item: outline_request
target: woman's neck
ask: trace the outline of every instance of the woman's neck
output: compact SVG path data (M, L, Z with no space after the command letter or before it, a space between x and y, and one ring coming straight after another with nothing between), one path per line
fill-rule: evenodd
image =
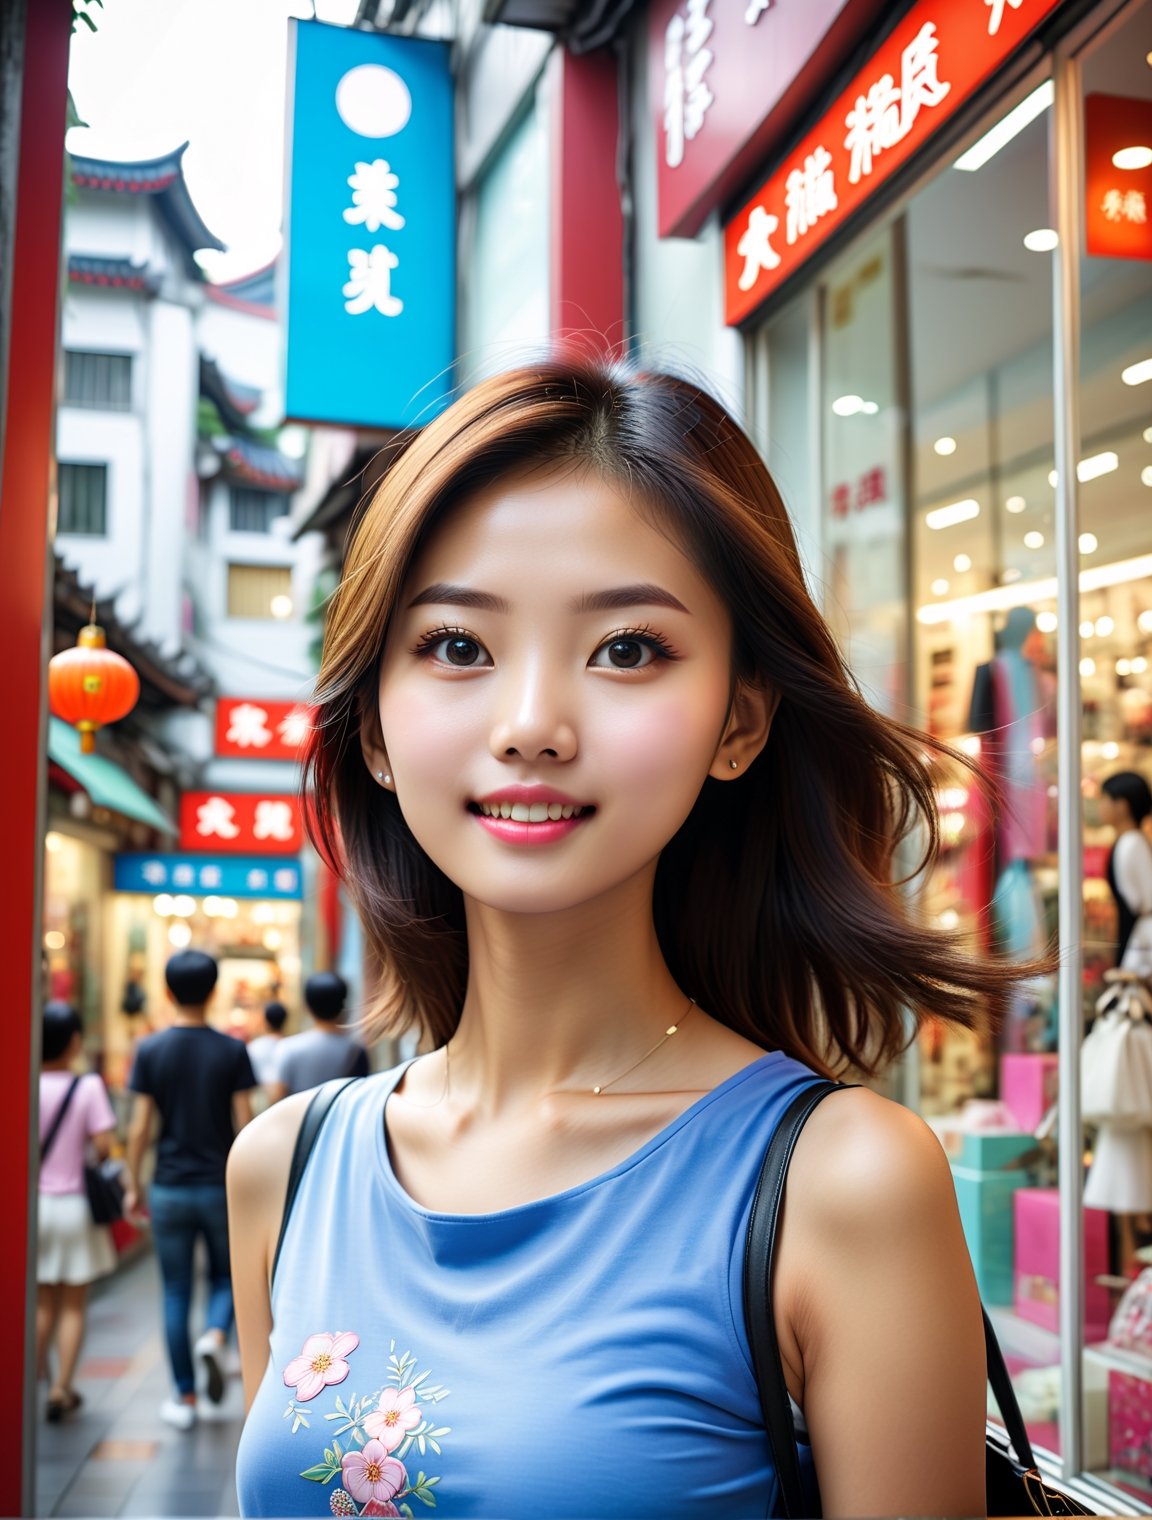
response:
M564 1090L590 1090L598 1083L608 1083L639 1059L690 1006L669 972L659 948L652 918L650 875L594 902L557 915L508 914L468 902L469 982L459 1027L451 1042L451 1078L453 1093L490 1113L538 1101L543 1094Z

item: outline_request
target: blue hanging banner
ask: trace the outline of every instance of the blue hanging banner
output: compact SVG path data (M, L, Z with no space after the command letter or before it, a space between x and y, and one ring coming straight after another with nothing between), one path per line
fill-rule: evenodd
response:
M294 421L391 428L422 424L443 408L451 392L455 342L455 193L453 155L453 97L448 44L291 20L289 56L290 131L286 219L286 415Z
M241 898L272 898L299 900L302 896L302 877L300 861L283 857L251 856L211 856L198 854L149 853L121 853L114 857L114 890L122 892L155 894L164 893L182 893L193 896L212 894Z

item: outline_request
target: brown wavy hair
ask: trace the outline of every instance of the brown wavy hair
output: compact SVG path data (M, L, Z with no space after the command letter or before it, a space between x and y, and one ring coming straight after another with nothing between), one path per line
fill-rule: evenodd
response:
M791 526L777 488L750 440L723 407L698 384L664 373L629 371L619 364L564 357L482 381L403 445L362 507L328 619L305 771L312 842L346 883L381 978L370 1020L379 1034L417 1026L433 1044L448 1040L457 1026L469 972L462 893L427 857L403 820L395 797L375 785L361 752L361 726L376 710L379 659L397 598L415 554L458 503L507 474L562 464L588 468L613 482L687 553L731 612L735 677L769 686L780 698L767 746L738 785L706 780L690 815L662 852L655 877L653 914L661 948L677 983L720 1021L759 1044L784 1050L822 1073L850 1066L874 1074L907 1044L911 1028L930 1015L978 1029L1002 1017L1014 981L1036 971L974 954L957 938L924 926L895 868L898 846L912 835L925 841L919 871L934 862L939 846L933 767L943 747L872 709L861 695L806 585Z

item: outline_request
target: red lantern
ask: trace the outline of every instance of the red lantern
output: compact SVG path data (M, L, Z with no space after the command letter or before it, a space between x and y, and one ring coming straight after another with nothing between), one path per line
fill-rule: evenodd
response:
M130 662L107 648L104 630L91 622L79 631L76 646L55 655L49 662L49 700L52 713L73 725L80 731L80 745L82 753L92 753L95 748L95 732L101 725L121 719L134 707L139 695L139 679Z

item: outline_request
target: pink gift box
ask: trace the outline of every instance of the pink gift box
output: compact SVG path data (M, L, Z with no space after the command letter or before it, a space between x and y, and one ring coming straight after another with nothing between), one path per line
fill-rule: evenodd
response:
M1059 1199L1057 1189L1021 1188L1014 1195L1014 1303L1017 1314L1054 1332L1059 1332ZM1085 1336L1088 1341L1105 1339L1111 1315L1108 1291L1095 1280L1108 1271L1108 1212L1087 1208L1083 1211L1085 1272Z
M1057 1097L1058 1057L1054 1054L1011 1053L1001 1056L1000 1071L1001 1099L1011 1112L1018 1128L1033 1133Z
M1143 1378L1110 1369L1108 1376L1108 1412L1110 1464L1113 1468L1152 1480L1152 1383Z

